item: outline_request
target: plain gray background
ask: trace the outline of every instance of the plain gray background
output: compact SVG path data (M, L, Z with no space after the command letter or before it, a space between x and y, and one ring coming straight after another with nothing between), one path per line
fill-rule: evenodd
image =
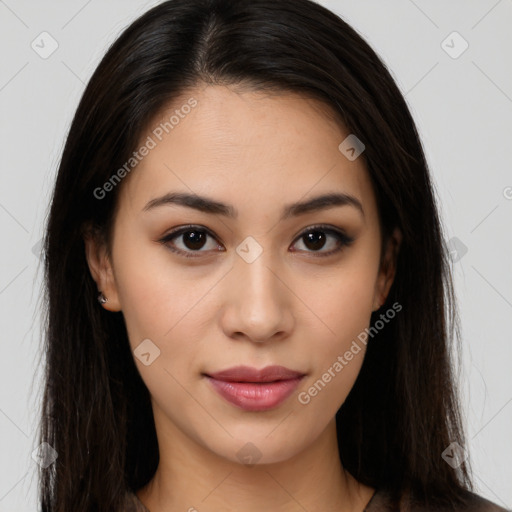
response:
M431 168L447 235L454 247L453 265L459 302L464 348L460 379L470 452L477 492L503 506L512 507L512 334L512 172L511 168L512 104L512 0L392 0L335 0L320 2L343 16L374 48L390 68L415 117ZM0 254L0 308L2 337L0 367L0 512L33 511L37 509L36 464L31 455L37 446L37 428L41 395L41 368L38 364L41 347L40 293L41 275L38 253L49 198L66 133L85 85L106 49L125 26L157 2L80 0L56 1L0 0L0 45L3 63L0 69L1 155L0 220L2 247ZM59 47L45 59L39 53L50 50L53 43Z

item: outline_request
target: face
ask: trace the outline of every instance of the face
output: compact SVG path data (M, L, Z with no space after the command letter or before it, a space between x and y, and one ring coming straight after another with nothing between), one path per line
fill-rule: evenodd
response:
M87 256L92 275L109 301L103 307L123 313L136 366L150 392L159 438L175 436L233 462L240 461L240 450L256 450L261 464L287 460L314 443L331 423L354 383L362 364L366 346L360 336L369 325L371 313L383 303L393 280L396 235L385 252L386 265L380 266L381 235L375 196L362 156L350 161L337 147L349 134L319 102L289 93L271 96L220 86L206 86L192 90L154 119L140 142L152 147L121 184L113 232L111 260L94 240L87 240ZM212 374L243 365L258 370L276 364L298 373L269 375L233 375L212 380ZM161 127L178 110L168 135ZM198 103L190 108L183 108L191 97ZM314 200L331 194L330 200ZM279 383L260 382L281 379Z

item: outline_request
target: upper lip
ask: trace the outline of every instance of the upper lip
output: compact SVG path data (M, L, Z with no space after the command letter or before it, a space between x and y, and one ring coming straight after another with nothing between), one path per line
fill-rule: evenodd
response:
M246 366L239 366L223 370L218 372L205 374L208 376L215 379L230 382L269 382L292 379L304 376L305 374L301 372L292 370L282 366L272 365L258 370L258 369Z

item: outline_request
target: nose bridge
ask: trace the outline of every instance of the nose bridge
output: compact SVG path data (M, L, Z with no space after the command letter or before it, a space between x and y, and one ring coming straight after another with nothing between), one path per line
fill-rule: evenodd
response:
M279 266L269 250L265 250L254 240L246 240L238 246L230 283L231 295L229 302L230 313L228 323L223 327L231 332L226 334L242 333L254 341L264 341L279 331L286 330L289 326L285 324L290 314L286 309L286 289L275 274L279 275Z
M254 261L249 263L244 260L237 262L237 272L242 280L246 285L246 290L255 300L259 297L266 300L271 299L276 299L277 290L275 273L276 269L272 270L272 263L269 251L266 251ZM275 268L275 260L273 263Z

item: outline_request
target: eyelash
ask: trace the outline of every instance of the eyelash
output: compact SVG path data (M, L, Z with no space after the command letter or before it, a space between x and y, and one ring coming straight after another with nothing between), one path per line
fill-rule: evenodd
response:
M355 239L336 229L334 229L324 225L314 225L301 232L294 240L298 241L305 235L312 232L318 231L335 236L339 240L340 246L333 250L327 252L311 251L297 251L315 254L315 257L325 257L330 256L339 252L345 247L351 246ZM207 252L205 251L184 251L169 244L170 241L190 231L197 231L205 233L215 239L215 236L206 228L195 225L189 225L177 229L169 233L157 241L168 247L167 248L171 251L187 258L191 258L202 257L194 254L195 253Z

